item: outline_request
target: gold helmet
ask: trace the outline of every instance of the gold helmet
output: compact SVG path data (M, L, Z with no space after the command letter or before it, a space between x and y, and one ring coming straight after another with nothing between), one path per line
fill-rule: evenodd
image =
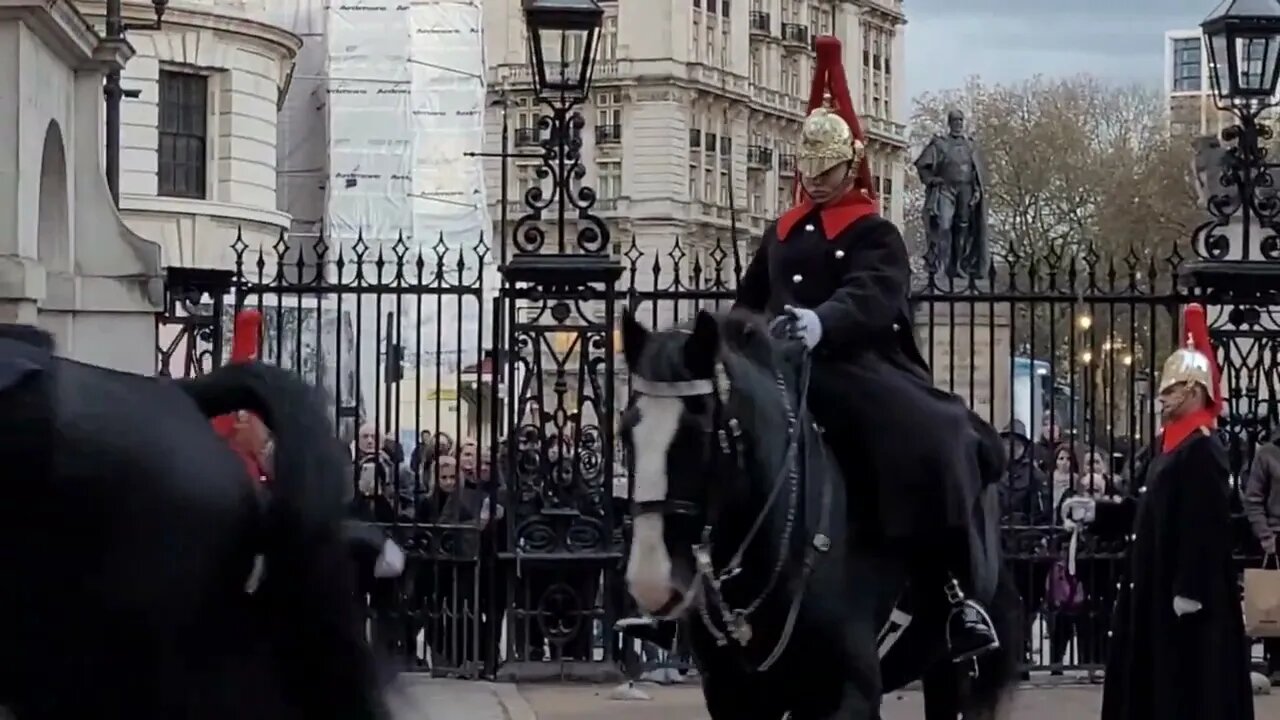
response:
M1159 385L1159 392L1163 392L1171 387L1183 383L1190 385L1200 384L1207 392L1212 410L1219 412L1222 406L1220 375L1214 356L1204 307L1198 304L1190 304L1184 308L1183 327L1186 340L1184 345L1173 352L1163 364Z
M1211 364L1209 359L1188 342L1187 346L1180 348L1172 353L1164 363L1160 378L1159 391L1163 392L1173 386L1181 383L1202 385L1206 390L1212 390L1213 385Z
M797 162L799 171L805 177L815 177L840 164L851 162L856 165L861 160L864 144L856 139L848 123L838 114L829 108L819 107L811 112L803 123Z

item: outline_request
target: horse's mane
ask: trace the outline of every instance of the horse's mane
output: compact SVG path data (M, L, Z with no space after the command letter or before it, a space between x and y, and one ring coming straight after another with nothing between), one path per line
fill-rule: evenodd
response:
M752 445L761 468L772 477L786 461L788 430L788 409L777 381L780 372L786 384L787 401L792 412L798 412L800 399L798 357L789 357L796 349L787 346L771 337L766 318L754 313L736 310L718 317L721 337L721 357L733 389L731 396L732 410L744 425L743 431L752 439Z

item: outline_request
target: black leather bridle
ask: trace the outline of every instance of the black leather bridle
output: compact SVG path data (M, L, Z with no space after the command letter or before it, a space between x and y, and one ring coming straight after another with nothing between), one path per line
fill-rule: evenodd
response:
M699 593L705 595L705 602L696 603L696 611L719 647L734 642L745 649L752 639L751 616L762 606L785 574L802 493L803 428L799 425L807 416L807 396L811 361L806 353L799 373L798 408L793 408L785 377L776 369L773 376L787 413L788 439L785 460L756 519L724 568L717 570L712 563L712 548L723 504L713 479L704 507L695 501L663 499L636 501L632 508L633 517L656 514L704 520L700 543L692 546L696 574L687 592L658 611L658 618L677 619L694 604ZM741 422L729 411L731 384L722 364L718 364L714 378L669 382L654 381L632 373L632 387L636 395L665 398L708 398L711 409L703 428L706 449L714 469L713 478L723 478L728 471L746 477L745 448ZM786 489L787 506L778 555L762 590L744 607L734 608L724 599L723 586L741 573L743 557ZM795 626L807 582L819 557L829 551L833 487L830 481L823 483L822 508L818 528L807 547L801 576L793 591L787 619L773 651L754 670L760 672L768 670L785 651ZM713 610L720 616L718 625L711 616Z

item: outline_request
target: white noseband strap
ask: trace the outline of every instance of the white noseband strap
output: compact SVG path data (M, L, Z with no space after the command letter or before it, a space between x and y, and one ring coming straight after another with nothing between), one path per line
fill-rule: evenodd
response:
M710 395L715 394L715 387L713 381L708 379L674 382L654 382L633 374L632 379L632 386L635 392L652 397L677 398Z

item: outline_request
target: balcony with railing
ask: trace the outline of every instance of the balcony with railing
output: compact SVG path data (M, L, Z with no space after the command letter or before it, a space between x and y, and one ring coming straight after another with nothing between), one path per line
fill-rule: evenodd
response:
M535 147L539 145L540 139L540 130L537 128L517 128L514 133L514 145L517 147Z
M749 28L752 35L772 36L772 27L771 16L768 12L752 11L749 16Z
M809 28L803 25L794 23L783 23L781 38L783 44L794 49L808 49L811 45Z
M748 167L754 169L767 170L773 168L774 156L773 149L765 147L752 145L747 148L747 161Z
M796 171L796 156L793 154L779 154L777 163L779 175L784 176L793 176Z
M595 141L596 145L616 145L622 143L622 125L618 124L611 124L609 125L597 125L595 128Z

